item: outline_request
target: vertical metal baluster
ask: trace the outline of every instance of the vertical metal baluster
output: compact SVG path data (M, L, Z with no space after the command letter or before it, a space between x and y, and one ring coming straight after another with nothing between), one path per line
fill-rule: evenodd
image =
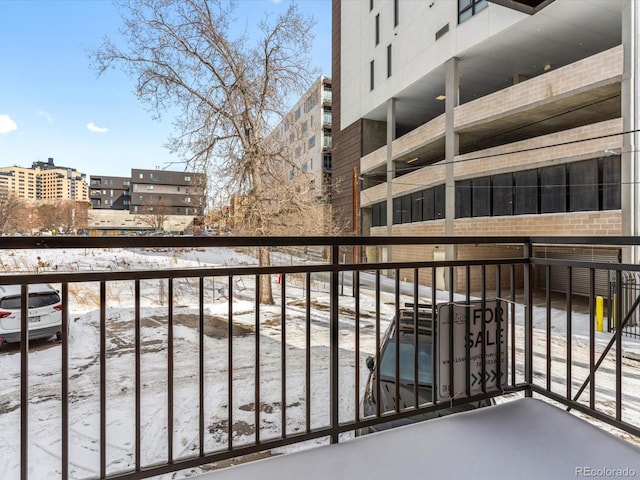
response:
M595 363L595 269L591 268L589 270L589 349L589 370L591 378L589 406L592 410L595 409L595 392L596 388L594 367Z
M572 300L571 296L572 288L572 267L568 266L567 269L567 288L566 297L567 333L566 340L567 344L566 359L566 396L567 400L571 400L572 396Z
M516 298L515 279L515 264L510 264L510 288L511 310L511 383L512 387L516 385L516 356L515 317L515 302Z
M381 396L380 373L380 332L380 310L381 306L380 289L380 270L376 270L375 285L375 365L375 390L376 412L376 417L380 417L381 413Z
M305 305L306 327L305 350L305 401L306 429L307 433L311 433L311 325L311 275L308 271L306 274L306 292Z
M353 288L355 307L355 377L354 381L355 395L355 420L360 421L360 288L359 284L360 278L360 270L353 271Z
M438 404L438 397L437 393L439 388L438 384L440 380L437 376L438 368L437 359L439 356L439 351L435 351L440 348L437 340L440 328L440 320L437 311L436 278L437 269L434 265L431 269L431 290L432 330L431 341L432 363L432 396L431 400L433 404Z
M286 421L287 417L286 412L287 385L286 376L286 349L287 345L286 340L286 274L282 274L281 287L281 430L282 438L287 438Z
M465 342L465 390L467 396L471 396L471 361L470 346L469 342ZM466 305L470 305L471 297L471 270L469 264L465 268L466 271L465 300ZM470 307L465 307L465 338L469 339L471 334L470 331ZM454 367L452 363L450 367Z
M203 456L205 451L204 444L204 424L205 420L204 403L204 393L205 389L204 385L205 381L204 370L204 293L204 277L200 277L199 280L199 361L199 455ZM215 297L215 288L212 292Z
M168 341L167 364L167 447L168 463L173 464L173 454L174 444L173 446L174 418L173 392L174 384L173 378L174 368L174 347L173 324L173 307L174 303L173 286L173 278L168 278Z
M106 476L106 286L105 281L101 281L99 286L100 294L100 475L102 479Z
M233 278L230 274L228 277L228 356L228 391L227 393L228 397L227 402L228 406L227 421L228 429L227 436L228 450L233 450L233 424L234 420L233 415Z
M394 391L394 396L395 410L398 414L400 411L400 304L400 271L395 268L395 317L396 321L395 330L395 356L394 363L395 361L394 376L395 380Z
M414 403L414 408L418 408L419 404L419 347L420 349L419 340L420 333L419 332L419 270L414 267L413 278L414 279L413 286L413 301L414 305L413 312L414 319L413 323L414 333L414 383L413 387Z
M331 293L330 320L330 356L331 360L330 371L330 408L331 438L331 443L338 443L339 411L339 346L338 342L339 338L339 306L338 302L339 292L339 245L332 245L331 250L331 258L332 266L330 286Z
M141 318L140 289L140 280L136 279L134 285L134 293L135 297L134 301L135 331L135 417L135 471L140 473L141 467L141 397L142 393L141 370Z
M480 320L481 324L481 333L482 337L481 350L481 388L483 394L487 392L486 383L487 374L486 369L486 324L485 320L486 304L486 266L483 262L481 266L481 312L482 312Z
M61 338L62 342L61 363L62 387L61 397L62 407L62 430L61 434L62 438L62 479L65 480L69 478L69 373L68 328L69 323L68 314L68 283L62 283L62 334Z
M624 322L627 316L623 313L622 292L622 270L616 270L616 286L617 290L616 307L616 329L615 334L616 350L615 354L616 358L616 413L616 420L621 422L622 394L622 333Z
M546 309L546 380L547 390L551 392L552 367L551 336L551 308L550 285L550 280L551 272L550 265L546 265L545 268L546 272L545 287Z
M28 380L28 352L29 348L28 337L28 285L22 283L21 288L21 329L20 338L21 343L20 347L21 357L20 390L21 390L20 403L21 407L20 428L21 443L20 448L20 470L21 480L27 480L28 476L28 453L29 443L28 420L29 387Z
M255 407L254 415L255 431L255 443L260 444L260 294L261 282L260 275L256 275L255 280L255 355L255 363L254 367L255 371L254 399Z

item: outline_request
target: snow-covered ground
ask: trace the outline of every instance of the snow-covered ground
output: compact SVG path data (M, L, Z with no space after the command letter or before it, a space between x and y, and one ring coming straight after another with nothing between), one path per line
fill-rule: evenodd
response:
M255 362L256 340L255 295L252 278L233 284L234 334L232 344L232 366L228 365L227 283L206 279L204 346L205 370L204 411L206 452L227 448L227 430L232 429L234 445L250 444L255 438ZM98 283L70 284L69 389L70 470L72 478L97 477L100 463L100 319ZM108 282L106 299L107 473L131 469L135 463L135 367L134 282ZM168 332L167 281L141 281L141 404L142 466L167 462L168 384L168 358L166 349ZM174 460L199 454L199 375L198 280L182 279L174 281L173 432ZM0 271L82 271L91 270L181 268L190 266L256 264L253 258L225 249L203 251L191 250L174 253L115 249L95 250L40 251L35 254L17 250L2 253ZM29 479L59 478L61 469L61 344L50 342L33 342L29 358ZM287 289L286 328L286 433L297 432L306 428L305 356L307 327L303 291L293 278ZM261 306L259 323L260 373L260 439L281 436L281 371L282 325L281 306ZM20 356L18 347L8 346L0 355L0 479L20 478ZM329 425L329 297L325 284L313 282L311 298L311 428ZM355 393L355 299L350 295L340 296L340 420L353 420L358 399ZM362 392L368 375L364 359L375 352L375 299L365 290L360 295L360 370L357 374ZM560 394L566 392L566 314L555 310L552 319L552 389ZM640 364L634 359L624 358L623 420L640 426ZM587 376L588 367L588 317L573 315L572 363L575 393ZM598 408L612 414L615 382L612 350L596 377ZM534 377L538 384L545 385L546 311L535 308ZM381 331L394 313L394 295L382 293ZM637 343L625 338L624 355L640 351ZM597 334L597 351L602 351L611 334ZM233 377L233 404L229 406L228 375ZM522 328L517 326L515 343L522 347ZM233 411L233 425L227 425L229 407ZM190 474L185 472L165 477L181 478ZM522 318L522 306L517 306L516 318ZM290 451L303 446L290 446L282 451ZM588 400L588 388L581 398Z

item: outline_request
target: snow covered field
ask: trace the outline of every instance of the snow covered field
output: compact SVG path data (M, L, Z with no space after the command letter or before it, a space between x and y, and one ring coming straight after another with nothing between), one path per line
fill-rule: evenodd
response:
M251 278L233 285L234 307L233 366L228 365L227 315L228 305L224 292L228 285L206 283L204 345L205 369L205 452L227 448L227 431L232 428L234 445L250 444L255 438L255 298ZM69 372L70 466L72 479L97 477L100 463L100 319L98 283L70 284ZM135 420L134 283L108 282L106 299L107 473L131 469L135 464ZM168 384L168 351L167 281L141 281L142 466L167 462ZM198 281L191 278L174 281L173 430L174 460L199 454L199 376ZM30 479L59 478L61 467L61 345L55 342L32 342L29 358L29 439ZM255 260L228 250L201 252L195 250L174 254L113 250L39 251L36 259L25 251L3 252L0 268L5 271L68 270L78 271L126 268L180 268L189 266L255 264ZM281 371L282 327L281 306L260 306L260 439L281 436ZM291 433L306 429L305 355L307 326L302 291L290 285L285 319L286 343L286 432ZM20 478L20 356L18 347L8 346L0 356L0 479ZM329 425L329 296L321 284L311 295L311 428ZM340 296L340 420L353 419L356 408L355 373L354 297ZM368 375L364 359L375 352L375 300L363 291L360 300L360 391ZM566 373L565 313L554 310L552 334L552 390L564 394ZM572 367L575 393L588 374L588 319L583 315L573 315ZM640 426L640 369L637 360L624 358L624 420ZM545 310L535 308L534 382L544 385L546 378ZM598 408L612 414L615 382L612 350L596 377ZM393 294L382 294L382 332L394 313ZM625 339L625 356L640 351L636 343ZM601 351L611 334L597 334L597 351ZM228 406L228 373L233 377L233 405ZM522 328L516 328L517 345L522 345ZM230 406L233 413L233 425L226 424ZM187 472L165 477L182 478ZM589 389L580 398L588 400Z

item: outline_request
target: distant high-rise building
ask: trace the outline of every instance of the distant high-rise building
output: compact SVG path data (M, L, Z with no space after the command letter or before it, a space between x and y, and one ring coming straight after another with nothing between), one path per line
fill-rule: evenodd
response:
M56 166L52 157L46 162L34 162L31 168L13 166L9 167L0 167L0 183L7 193L22 199L29 200L51 201L60 200L89 201L89 191L86 179L86 175L73 168Z
M310 176L316 185L322 185L321 194L330 197L332 177L331 173L332 123L332 113L331 108L332 102L331 81L329 77L321 76L299 100L270 135L269 140L277 142L284 147L284 152L290 164ZM295 175L294 168L290 175Z

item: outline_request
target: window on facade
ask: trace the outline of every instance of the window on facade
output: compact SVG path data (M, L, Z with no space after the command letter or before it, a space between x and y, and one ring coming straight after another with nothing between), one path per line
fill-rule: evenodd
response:
M191 177L189 176L185 176L184 179L184 181L188 181L187 182L191 181Z
M614 157L607 157L600 160L602 171L602 210L616 210L621 208L621 160L619 155Z
M472 180L472 211L473 217L482 217L491 215L491 187L490 176L478 178Z
M390 43L387 48L387 78L391 77L392 73L392 46Z
M538 213L538 174L537 170L528 170L515 173L515 215L531 214L535 214Z
M374 88L374 60L371 60L370 63L370 90L373 90Z
M375 45L378 45L380 40L380 16L378 13L375 18Z
M423 209L423 191L415 192L411 195L411 222L418 222L422 221Z
M492 205L493 209L492 214L496 216L512 215L514 202L513 195L513 173L506 173L492 176Z
M147 185L146 188L148 190L152 190L154 189L154 185Z
M445 185L444 184L434 187L434 219L444 219L446 214L446 200Z
M332 169L332 159L331 154L324 154L323 157L323 167L325 171L331 171Z
M569 211L573 212L580 211L599 211L599 166L597 158L592 160L582 161L569 164L568 186L569 190Z
M487 0L458 0L458 22L461 23L470 18L477 13L486 8L488 4Z
M299 106L295 111L295 120L297 120L299 119L301 115L301 110Z
M313 136L311 136L308 141L308 146L310 149L315 147L315 135Z
M431 187L430 189L426 189L422 191L422 205L423 209L422 214L422 220L425 221L434 220L434 191Z
M393 199L393 224L401 224L402 222L402 205L401 198L399 197Z
M386 220L386 202L380 202L372 206L372 227L386 226L387 221Z
M306 121L302 123L301 128L301 133L306 133L308 129L308 122Z
M471 217L471 180L463 180L455 182L455 218L466 218Z
M567 199L566 196L566 165L559 165L551 167L546 167L541 169L540 182L540 207L541 205L540 213L550 213L565 212Z

